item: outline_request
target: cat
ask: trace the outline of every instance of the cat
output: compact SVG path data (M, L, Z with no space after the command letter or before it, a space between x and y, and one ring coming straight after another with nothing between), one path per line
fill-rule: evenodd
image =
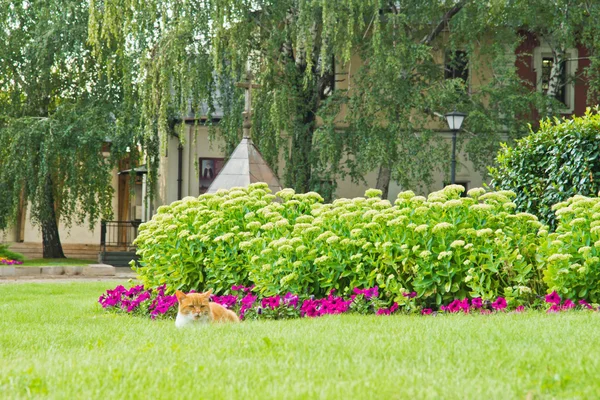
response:
M214 302L209 302L213 289L209 289L206 293L193 293L185 294L177 289L176 295L179 305L178 312L175 323L178 328L189 326L205 324L211 322L240 322L239 317L232 311Z

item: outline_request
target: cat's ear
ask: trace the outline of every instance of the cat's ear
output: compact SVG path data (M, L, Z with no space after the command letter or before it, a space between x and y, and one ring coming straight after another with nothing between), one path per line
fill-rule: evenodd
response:
M210 289L204 293L203 292L204 296L209 296L213 293L213 289L212 288Z
M183 301L186 297L186 295L181 291L177 289L175 294L179 302Z

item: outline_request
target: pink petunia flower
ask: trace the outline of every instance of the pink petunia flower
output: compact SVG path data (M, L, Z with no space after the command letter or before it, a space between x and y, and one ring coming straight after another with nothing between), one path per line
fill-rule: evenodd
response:
M579 304L588 309L593 310L595 309L585 300L581 300L580 299Z
M493 308L496 310L502 310L506 308L507 307L507 303L504 297L498 297L496 301L491 304L492 308Z
M570 299L566 299L564 303L561 308L564 310L572 309L576 307L575 306L574 302Z
M552 304L559 305L561 301L561 299L559 295L558 295L556 291L553 291L552 293L545 296L545 301Z
M483 302L481 298L479 297L475 298L474 297L471 301L471 304L473 308L478 309L482 307L483 306Z
M432 314L433 310L429 308L426 308L421 311L422 316L423 315L428 315Z

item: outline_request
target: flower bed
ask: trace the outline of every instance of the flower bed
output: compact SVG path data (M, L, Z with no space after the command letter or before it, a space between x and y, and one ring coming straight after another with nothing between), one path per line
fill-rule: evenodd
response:
M4 257L0 257L0 264L3 265L19 265L23 264L23 262L18 260L9 259Z
M395 302L390 305L379 297L379 288L354 289L354 293L347 298L336 295L333 289L328 296L318 299L312 296L301 300L299 296L291 293L261 298L251 291L255 288L238 285L231 288L233 294L220 296L212 295L211 300L235 312L244 320L271 319L286 319L350 313L383 315L417 313L428 315L467 313L489 314L508 311L525 312L523 304L510 309L505 298L499 297L492 301L485 301L479 297L471 299L456 299L446 305L441 305L438 310L423 307L412 293L404 293L410 301L401 307ZM134 315L147 316L151 318L173 318L177 313L178 305L176 297L165 294L165 285L155 290L145 290L142 284L129 289L119 286L103 294L98 301L105 310ZM558 293L554 292L545 296L545 305L540 302L530 305L535 308L546 308L548 312L560 312L574 309L600 311L598 304L592 305L584 300L579 301L579 308L569 299L562 300Z

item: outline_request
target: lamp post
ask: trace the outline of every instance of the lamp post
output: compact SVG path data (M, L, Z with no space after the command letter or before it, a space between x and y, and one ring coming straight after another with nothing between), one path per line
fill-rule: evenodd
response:
M465 118L467 114L455 111L445 114L446 119L449 127L453 134L452 141L452 149L451 172L451 184L455 184L456 157L456 140L457 134L460 129Z

